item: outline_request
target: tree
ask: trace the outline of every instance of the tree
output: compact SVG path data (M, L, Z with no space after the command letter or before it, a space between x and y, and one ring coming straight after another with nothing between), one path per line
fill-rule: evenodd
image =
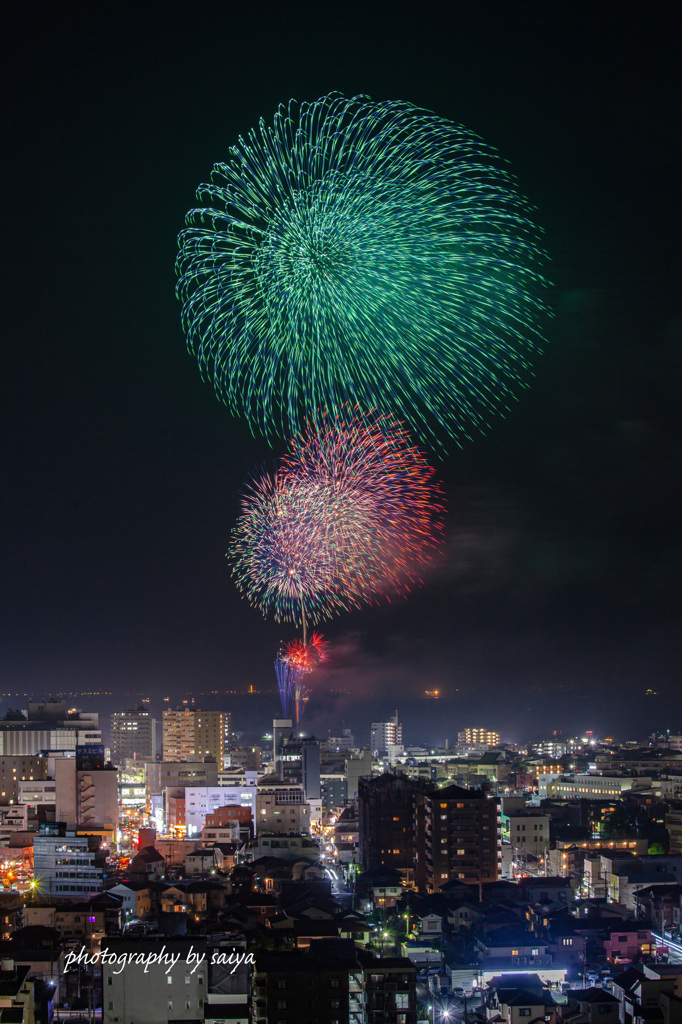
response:
M20 710L16 709L9 708L4 717L2 721L22 721L26 720L24 714Z

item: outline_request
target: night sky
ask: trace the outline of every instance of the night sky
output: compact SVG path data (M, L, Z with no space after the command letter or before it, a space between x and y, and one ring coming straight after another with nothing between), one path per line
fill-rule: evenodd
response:
M256 736L279 710L272 662L280 641L294 636L293 626L265 620L238 595L224 558L243 480L276 452L219 404L185 347L174 289L175 239L198 186L239 135L291 97L312 100L332 90L414 102L473 129L508 159L547 234L554 315L534 379L505 419L493 420L487 435L437 461L449 502L446 559L409 600L336 618L324 629L333 649L328 669L317 677L304 724L324 736L345 724L367 743L369 721L399 706L408 742L441 742L469 724L499 729L509 741L584 730L630 739L655 727L682 729L679 689L682 553L680 465L680 97L674 5L658 5L633 21L620 3L451 3L231 2L187 5L182 16L163 4L5 4L3 10L4 204L2 428L1 712L48 693L109 693L74 702L109 713L147 695L159 713L164 695L234 709L236 727ZM246 698L218 695L250 684L262 694ZM422 694L437 686L443 695L438 705Z

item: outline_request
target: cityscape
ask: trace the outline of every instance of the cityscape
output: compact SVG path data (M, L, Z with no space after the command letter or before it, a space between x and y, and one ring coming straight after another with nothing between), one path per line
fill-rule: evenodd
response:
M50 698L7 712L0 724L0 860L3 958L1 999L19 1022L139 1020L171 1020L264 1024L308 1020L405 1024L453 1020L476 1024L528 1017L559 1021L674 1020L675 987L682 976L682 732L659 731L632 742L594 735L546 737L520 746L481 724L464 727L441 749L411 745L398 708L356 735L346 726L321 741L284 717L267 722L257 742L241 744L231 711L202 710L189 701L155 715L147 703L113 713L105 723L95 711Z
M630 14L624 6L406 0L107 5L29 0L5 6L3 77L5 203L0 538L0 1024L682 1024L682 555L680 238L671 198L679 193L679 34L671 5Z

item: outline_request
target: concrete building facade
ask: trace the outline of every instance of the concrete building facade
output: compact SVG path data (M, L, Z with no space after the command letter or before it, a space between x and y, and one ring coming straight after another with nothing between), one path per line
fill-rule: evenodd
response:
M498 879L501 850L501 834L499 800L487 796L480 790L469 790L455 785L431 792L426 798L425 845L417 854L425 859L424 872L426 888L428 892L437 892L448 882L458 880L468 884L493 882Z
M138 707L127 711L115 712L111 715L111 754L113 763L118 766L122 765L126 759L154 759L156 752L156 724L151 713L140 704Z

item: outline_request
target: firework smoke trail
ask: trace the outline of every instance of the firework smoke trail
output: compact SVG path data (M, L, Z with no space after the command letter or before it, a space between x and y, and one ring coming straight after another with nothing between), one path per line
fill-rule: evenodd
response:
M298 678L302 675L302 671L295 666L286 661L278 654L274 664L280 697L283 718L286 719L291 716L291 706L294 701Z
M310 692L304 684L305 677L312 673L319 664L326 660L328 644L319 632L313 632L309 641L304 637L303 642L297 639L290 642L284 647L275 664L279 679L282 670L278 668L278 663L289 671L286 677L288 681L288 707L293 704L296 723L300 724L304 705L309 696ZM287 712L284 717L290 717Z
M301 724L300 723L303 712L304 705L308 700L310 691L304 687L301 680L296 686L294 690L294 699L295 719L297 726Z
M198 208L189 211L179 242L177 289L187 343L219 397L265 436L292 436L321 409L336 415L344 404L398 414L423 441L461 440L485 426L491 415L504 410L529 379L531 359L542 344L539 326L547 311L543 296L546 284L540 273L546 260L530 208L494 151L468 129L404 102L378 102L332 94L311 103L290 103L232 147L227 162L215 164L210 182L197 189Z

